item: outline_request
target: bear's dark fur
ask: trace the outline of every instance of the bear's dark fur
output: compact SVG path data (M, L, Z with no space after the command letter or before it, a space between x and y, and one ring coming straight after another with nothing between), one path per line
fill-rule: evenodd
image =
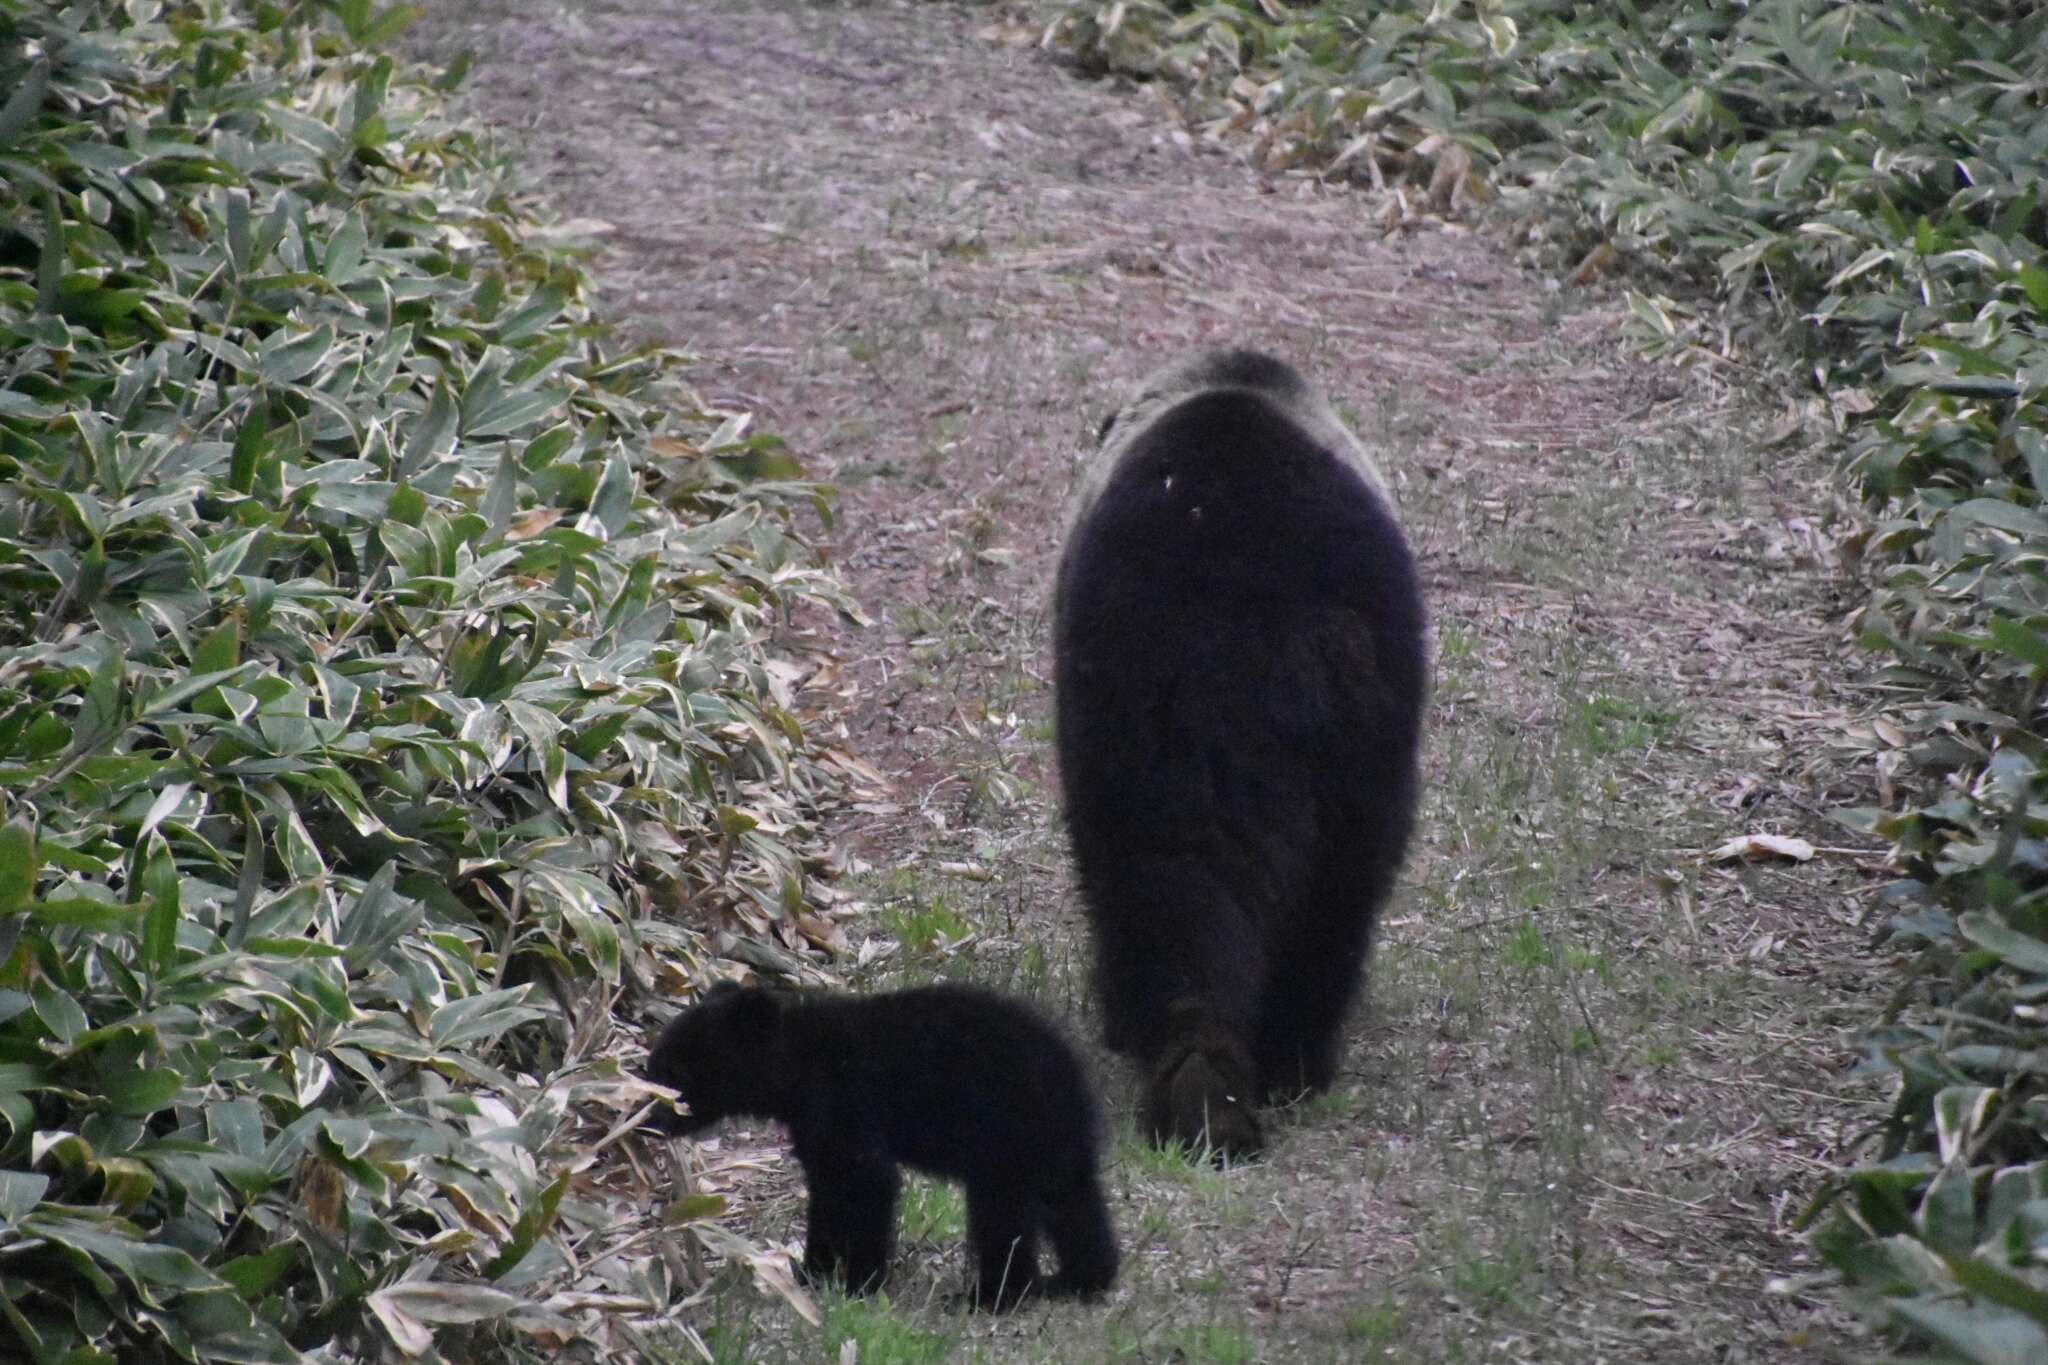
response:
M1144 1079L1143 1115L1153 1134L1245 1153L1261 1145L1254 1104L1327 1087L1336 1071L1343 1018L1358 986L1378 907L1390 890L1409 836L1418 794L1417 755L1426 689L1425 616L1413 560L1373 462L1290 365L1253 352L1214 353L1158 375L1103 433L1104 447L1084 481L1059 572L1054 625L1057 738L1067 822L1097 951L1097 982L1109 1045L1138 1059Z
M690 1112L663 1125L684 1135L739 1114L786 1124L810 1191L804 1270L813 1278L838 1277L855 1293L880 1287L893 1244L901 1165L963 1182L976 1272L972 1299L981 1307L1005 1309L1036 1292L1086 1297L1109 1289L1119 1258L1096 1167L1099 1125L1096 1101L1079 1059L1054 1027L1027 1007L984 990L949 984L865 997L792 995L723 983L668 1024L650 1051L646 1076L677 1091ZM1060 1260L1058 1275L1041 1282L1036 1248L1043 1231Z

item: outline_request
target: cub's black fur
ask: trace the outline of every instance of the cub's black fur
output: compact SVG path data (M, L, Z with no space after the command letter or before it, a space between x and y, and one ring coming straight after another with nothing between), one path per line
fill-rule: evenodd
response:
M1252 1104L1327 1087L1335 1074L1344 1018L1411 829L1418 791L1416 760L1426 688L1425 617L1415 567L1381 479L1368 456L1292 366L1254 352L1215 352L1160 374L1103 431L1104 447L1083 480L1059 575L1054 623L1057 738L1067 820L1097 950L1097 981L1110 1046L1135 1057L1145 1073L1144 1113L1155 1137L1203 1141L1240 1154L1261 1144Z
M940 985L875 996L798 996L723 983L667 1025L650 1051L647 1078L677 1090L690 1111L665 1126L686 1135L734 1114L773 1119L787 1125L810 1191L805 1269L813 1277L838 1276L856 1293L880 1287L892 1249L901 1165L963 1182L976 1269L973 1299L981 1307L1006 1309L1034 1292L1092 1297L1112 1285L1119 1257L1096 1169L1099 1126L1096 1102L1079 1059L1052 1025L1017 1002L972 987ZM1041 1281L1036 1246L1043 1231L1060 1260L1057 1276Z

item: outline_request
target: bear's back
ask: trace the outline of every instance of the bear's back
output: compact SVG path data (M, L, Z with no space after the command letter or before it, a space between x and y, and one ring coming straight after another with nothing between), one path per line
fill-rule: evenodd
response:
M791 1123L864 1130L883 1141L892 1158L928 1173L959 1178L995 1172L1092 1164L1098 1127L1094 1097L1079 1059L1055 1027L1024 1005L980 988L946 984L866 997L835 997L809 1005L789 1018L789 1053L800 1070L794 1090L800 1110Z

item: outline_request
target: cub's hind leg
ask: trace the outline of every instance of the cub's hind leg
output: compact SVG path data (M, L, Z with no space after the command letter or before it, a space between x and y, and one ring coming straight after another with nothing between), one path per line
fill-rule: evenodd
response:
M1106 1203L1096 1172L1091 1168L1080 1173L1047 1201L1044 1225L1059 1262L1059 1270L1047 1286L1048 1294L1092 1299L1106 1292L1113 1283L1120 1259Z

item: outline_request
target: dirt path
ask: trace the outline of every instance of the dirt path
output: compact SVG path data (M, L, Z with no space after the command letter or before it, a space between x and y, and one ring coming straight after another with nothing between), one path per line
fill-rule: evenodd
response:
M1741 410L1716 375L1650 369L1621 349L1618 299L1562 292L1514 266L1496 239L1440 224L1385 238L1367 196L1259 174L1178 132L1156 95L1077 81L1049 64L1001 12L935 3L853 7L628 0L555 8L490 2L425 34L427 47L477 49L471 96L482 115L517 131L564 213L610 222L604 269L615 310L639 331L706 354L706 392L751 408L844 496L831 546L876 627L819 640L838 660L809 699L819 728L888 776L835 830L866 870L851 935L888 951L857 979L958 971L1032 993L1087 1028L1076 923L1052 797L1043 614L1071 459L1128 383L1163 359L1227 340L1289 355L1330 390L1391 469L1422 561L1440 640L1426 814L1340 1092L1283 1123L1270 1160L1218 1176L1119 1145L1115 1180L1129 1267L1113 1304L987 1323L932 1306L958 1275L957 1208L910 1227L895 1299L912 1341L997 1359L1763 1361L1816 1360L1844 1328L1767 1281L1812 1270L1787 1228L1858 1110L1830 1075L1867 1010L1853 949L1870 862L1812 814L1848 796L1825 747L1846 725L1822 469L1762 436L1773 416ZM718 1310L741 1359L818 1358L809 1330L738 1287ZM1803 865L1710 866L1697 853L1754 829L1802 835L1831 850ZM926 1359L846 1309L827 1325L864 1360ZM793 1237L788 1188L737 1182L756 1234Z

